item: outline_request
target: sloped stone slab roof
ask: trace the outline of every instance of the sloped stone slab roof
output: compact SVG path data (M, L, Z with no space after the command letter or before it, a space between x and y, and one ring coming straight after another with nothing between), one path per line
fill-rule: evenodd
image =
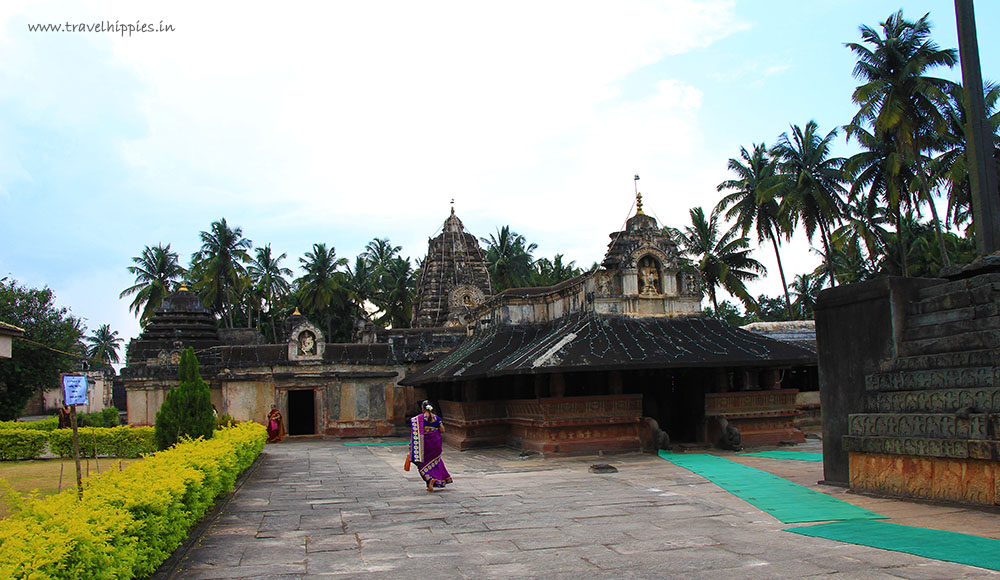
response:
M540 374L558 372L679 368L687 367L816 365L816 354L796 345L775 340L705 317L663 318L640 318L596 314L587 312L564 317L547 323L520 325L502 325L480 332L464 341L452 352L403 380L401 384L416 385L520 374Z

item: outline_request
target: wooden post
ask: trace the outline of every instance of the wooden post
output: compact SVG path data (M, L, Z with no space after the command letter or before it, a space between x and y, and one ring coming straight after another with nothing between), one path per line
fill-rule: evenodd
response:
M73 449L76 468L76 477L77 483L78 499L82 499L83 492L82 487L82 476L80 458L79 442L76 413L76 405L70 405L70 413L71 425L73 433Z

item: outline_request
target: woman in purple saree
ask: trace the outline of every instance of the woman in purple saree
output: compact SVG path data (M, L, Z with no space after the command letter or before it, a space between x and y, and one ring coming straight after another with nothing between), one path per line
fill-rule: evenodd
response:
M422 413L411 419L411 439L409 449L412 463L417 466L419 473L427 485L427 492L433 492L435 487L443 488L447 483L452 483L452 479L441 458L442 446L442 435L444 431L444 426L439 416L432 414L433 408L428 401L423 401L421 405Z

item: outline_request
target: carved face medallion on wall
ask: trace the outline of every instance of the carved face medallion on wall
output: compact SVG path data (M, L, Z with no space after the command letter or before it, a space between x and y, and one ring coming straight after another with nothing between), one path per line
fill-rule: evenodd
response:
M479 288L466 284L457 286L449 292L449 307L451 311L460 310L470 310L477 307L483 303L485 299L485 295Z
M290 361L301 360L322 360L325 348L325 341L322 333L318 328L307 322L298 325L293 329L288 338L288 358Z

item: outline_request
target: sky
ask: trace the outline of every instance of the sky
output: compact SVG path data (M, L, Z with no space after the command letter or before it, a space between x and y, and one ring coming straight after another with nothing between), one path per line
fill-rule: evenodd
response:
M636 173L646 212L667 226L684 227L691 207L714 208L728 160L755 143L773 144L791 126L816 121L824 135L853 117L854 57L843 43L860 41L859 24L875 27L899 8L910 21L929 13L936 41L944 48L958 47L953 1L811 0L687 0L600 2L257 2L4 0L0 5L0 274L34 287L46 286L92 330L107 323L127 341L140 333L137 319L119 293L134 282L127 269L146 246L169 243L185 267L200 245L199 234L223 216L257 246L269 244L297 274L299 259L316 243L326 243L351 261L373 237L387 237L413 260L422 257L452 207L476 237L487 237L505 224L538 245L535 257L562 255L584 268L603 258L610 232L618 231L632 212ZM976 8L983 76L1000 81L1000 36L981 32L1000 19L1000 3L980 0ZM820 262L802 235L781 247L787 278L810 271ZM754 295L782 292L773 251L767 244L754 253L769 274L749 287ZM30 31L29 24L100 24L111 31ZM835 140L837 156L854 151L841 135ZM154 31L130 33L122 27L139 23ZM939 75L960 79L959 67Z

